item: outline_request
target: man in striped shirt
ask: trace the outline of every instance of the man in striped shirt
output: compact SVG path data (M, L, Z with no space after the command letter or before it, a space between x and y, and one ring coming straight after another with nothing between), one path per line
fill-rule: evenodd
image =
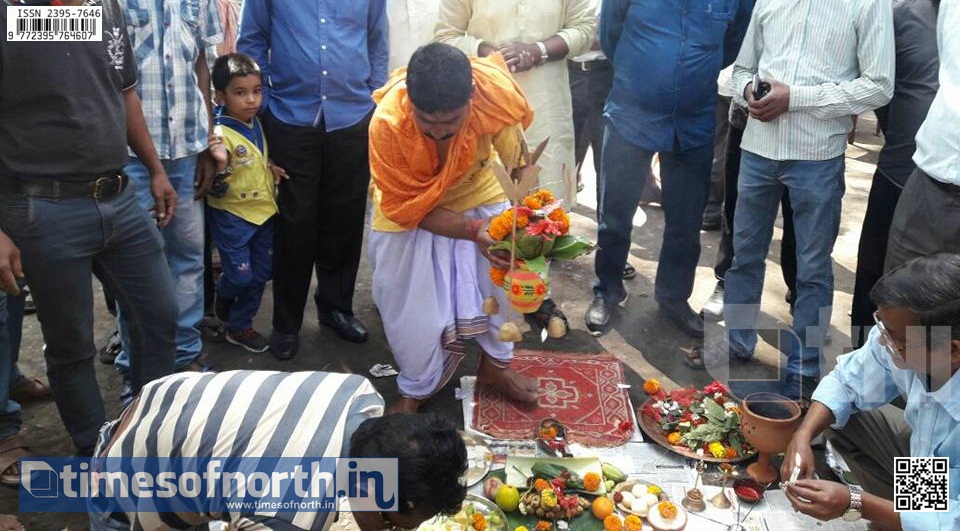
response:
M466 492L458 479L467 468L465 445L454 427L438 414L382 415L384 402L367 379L358 375L318 372L233 371L218 373L180 373L149 383L121 417L103 427L94 469L112 471L120 459L155 458L177 460L191 457L223 459L260 459L257 471L271 473L265 467L276 458L398 458L398 513L358 512L351 514L362 531L373 531L392 527L413 528L438 513L452 514L458 510ZM188 500L189 510L166 513L127 510L126 514L91 513L91 529L187 529L218 521L228 522L231 530L328 530L337 513L300 510L293 512L270 510L226 511L220 498L203 496Z
M757 3L735 65L732 83L735 101L748 107L750 115L741 143L742 155L734 229L734 264L725 277L725 315L728 328L729 357L744 360L752 358L757 341L756 320L759 311L767 253L783 188L789 189L796 235L798 271L793 330L781 334L780 348L789 355L783 392L793 399L808 398L819 378L819 354L828 326L833 297L832 249L838 233L844 184L844 151L853 116L880 107L892 98L894 74L894 40L890 0L762 0ZM753 86L754 74L760 75L761 87ZM762 87L769 87L769 93L761 96Z

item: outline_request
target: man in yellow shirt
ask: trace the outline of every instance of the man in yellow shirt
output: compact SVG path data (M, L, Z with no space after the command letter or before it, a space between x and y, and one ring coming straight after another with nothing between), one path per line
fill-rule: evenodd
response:
M378 105L370 125L370 158L374 192L374 214L369 250L373 273L373 297L382 317L384 329L400 371L398 385L403 398L391 407L390 412L411 412L445 385L464 356L464 340L473 338L484 351L477 373L478 384L495 386L513 399L532 403L536 398L536 381L508 370L514 345L499 340L497 331L504 317L485 315L481 308L484 298L494 295L506 309L502 290L496 287L486 273L490 265L508 269L508 260L487 250L494 242L486 230L487 220L509 206L491 167L499 159L510 168L520 164L522 131L532 120L532 110L498 54L486 59L471 59L451 46L433 43L416 50L407 69L398 69L385 86L373 95Z

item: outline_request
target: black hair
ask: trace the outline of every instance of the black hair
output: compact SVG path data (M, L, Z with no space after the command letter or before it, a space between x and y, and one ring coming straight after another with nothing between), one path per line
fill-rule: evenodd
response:
M231 53L217 57L211 75L213 85L216 90L221 91L225 90L233 78L251 75L261 76L261 72L259 67L255 60L246 54L238 53Z
M399 471L398 489L400 512L409 512L415 509L427 509L444 514L451 515L458 512L466 494L466 489L459 479L467 469L467 456L465 444L454 426L444 417L435 413L418 414L397 414L365 420L352 435L350 443L350 457L363 458L397 458Z
M876 306L888 306L908 310L916 315L920 325L926 328L937 327L951 327L951 339L960 339L960 255L954 254L943 253L914 259L894 269L882 277L872 289L870 293L871 299Z
M406 81L409 98L416 108L426 113L447 112L462 108L468 103L473 90L472 67L466 55L455 47L440 43L430 43L417 49L410 59L407 70Z

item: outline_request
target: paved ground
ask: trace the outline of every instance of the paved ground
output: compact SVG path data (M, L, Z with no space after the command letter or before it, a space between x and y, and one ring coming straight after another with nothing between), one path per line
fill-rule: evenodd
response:
M541 343L528 332L523 346L561 351L590 352L606 350L623 359L635 404L642 393L638 384L644 378L657 377L667 385L705 384L709 376L684 367L679 350L698 344L658 315L652 294L663 223L662 211L646 207L647 222L634 230L630 261L639 275L627 284L632 295L628 308L613 330L599 339L587 334L582 317L591 299L592 259L588 257L553 268L551 275L553 295L569 317L572 329L567 338ZM301 353L292 362L278 362L268 355L251 355L225 342L206 345L207 362L217 369L325 370L364 373L375 363L392 363L391 355L371 299L369 268L364 260L358 282L354 311L370 327L371 341L361 346L340 341L328 330L317 326L315 309L310 306L301 335ZM849 347L849 316L859 235L876 158L882 140L874 135L875 123L872 115L861 118L857 142L847 150L846 190L840 234L834 251L836 290L831 332L832 340L826 350L828 364ZM68 456L73 450L54 406L47 403L25 406L23 434L37 455ZM778 267L779 228L769 257L762 316L763 328L772 329L791 320L783 298L786 290ZM595 179L589 156L583 172L585 188L573 218L573 232L595 239ZM697 310L714 289L713 265L719 233L702 233L703 250L691 303ZM24 374L42 377L45 373L39 327L35 317L26 317L21 363ZM460 374L470 374L476 366L477 356L473 352L460 367L460 373L423 409L442 412L462 423L460 405L453 396ZM87 529L84 515L45 514L22 514L21 518L29 530ZM767 340L775 341L776 333L762 333L757 355L761 363L751 365L748 371L757 377L775 377L781 356ZM98 379L110 416L118 413L119 380L110 366L98 364ZM104 341L114 327L103 305L97 305L97 337ZM270 331L271 302L268 290L255 326L265 334ZM16 491L4 488L0 493L0 514L17 512ZM373 381L388 402L397 396L393 377Z

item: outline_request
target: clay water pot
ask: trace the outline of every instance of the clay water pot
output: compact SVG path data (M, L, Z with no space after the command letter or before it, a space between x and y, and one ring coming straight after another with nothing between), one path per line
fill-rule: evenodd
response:
M515 269L505 274L503 288L506 293L507 298L512 308L522 314L534 313L539 309L547 293L547 285L537 272L521 269Z
M778 480L778 472L770 465L770 458L772 454L784 452L801 421L801 409L795 402L781 395L765 392L749 394L742 402L741 432L746 440L758 451L758 460L747 467L747 474L760 484L768 484Z

